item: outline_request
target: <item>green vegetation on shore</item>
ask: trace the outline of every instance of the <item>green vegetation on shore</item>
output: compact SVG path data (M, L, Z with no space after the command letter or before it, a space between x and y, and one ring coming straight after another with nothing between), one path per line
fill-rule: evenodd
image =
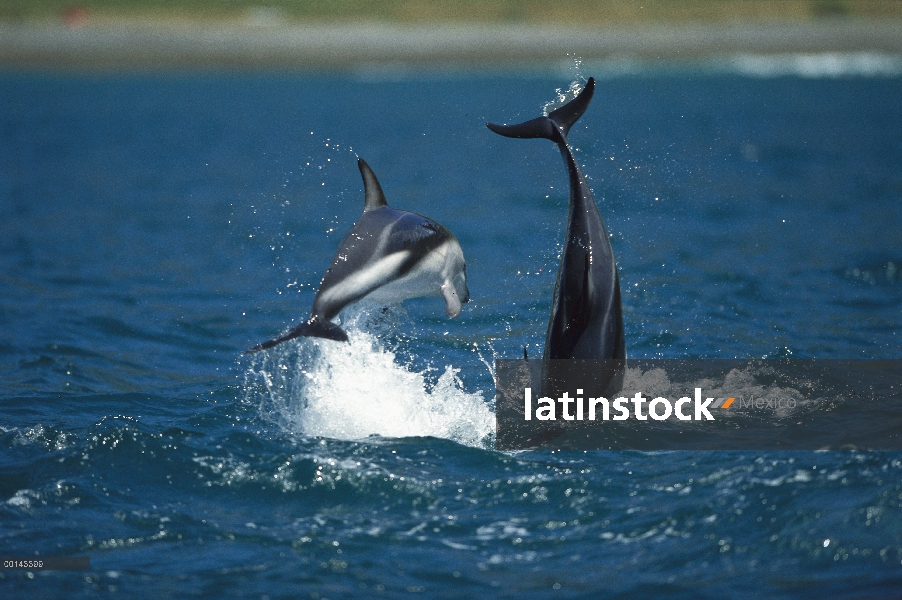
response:
M838 17L902 18L902 0L0 0L0 22L67 22L71 25L90 22L133 21L191 21L269 24L306 22L373 21L399 23L550 23L596 25L623 23L799 19Z

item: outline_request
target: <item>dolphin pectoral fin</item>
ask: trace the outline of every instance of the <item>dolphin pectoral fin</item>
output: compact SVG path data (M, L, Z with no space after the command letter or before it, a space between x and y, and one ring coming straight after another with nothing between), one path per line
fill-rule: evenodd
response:
M462 304L457 294L454 284L447 280L441 287L442 295L446 302L446 315L450 318L456 318L461 312L462 308Z
M252 354L273 347L282 343L298 337L319 337L339 341L348 342L347 334L337 325L329 321L325 321L312 318L307 321L299 325L288 332L280 336L257 345L245 351L245 354Z

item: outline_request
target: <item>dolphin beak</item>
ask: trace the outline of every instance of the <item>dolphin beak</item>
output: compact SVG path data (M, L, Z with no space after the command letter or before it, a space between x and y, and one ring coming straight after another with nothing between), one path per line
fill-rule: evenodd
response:
M441 286L441 292L446 304L446 316L450 318L455 318L461 313L461 302L454 285L448 282Z

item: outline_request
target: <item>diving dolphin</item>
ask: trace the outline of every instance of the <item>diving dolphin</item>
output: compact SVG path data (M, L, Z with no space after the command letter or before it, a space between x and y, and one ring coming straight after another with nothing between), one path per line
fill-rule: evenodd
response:
M459 316L463 303L469 302L464 255L457 240L450 231L433 220L417 214L389 207L377 178L365 161L357 159L365 190L365 202L363 214L343 238L315 296L310 316L306 321L282 335L253 347L247 353L256 352L300 336L319 337L340 341L348 341L346 333L331 321L344 307L365 298L387 303L394 303L417 297L442 296L446 303L446 314L450 319Z
M489 130L508 137L548 139L556 143L567 167L570 187L566 240L558 272L544 350L543 359L611 359L621 361L626 357L623 327L619 277L609 237L588 184L567 143L567 132L586 110L594 93L595 79L589 78L583 91L573 100L545 116L515 125L498 125L487 123Z

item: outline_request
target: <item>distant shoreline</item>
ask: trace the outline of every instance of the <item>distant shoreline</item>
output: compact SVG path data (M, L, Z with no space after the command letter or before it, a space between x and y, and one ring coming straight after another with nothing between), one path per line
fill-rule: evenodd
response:
M0 24L0 67L7 69L37 69L46 68L107 70L143 68L276 68L300 70L339 70L370 66L453 67L482 68L560 64L570 53L586 60L633 58L644 60L694 59L727 54L748 53L756 54L854 52L871 51L902 55L902 19L825 18L812 20L658 24L629 24L591 27L516 25L392 25L379 23L246 25L181 23L155 23L89 24L73 28L58 24Z

